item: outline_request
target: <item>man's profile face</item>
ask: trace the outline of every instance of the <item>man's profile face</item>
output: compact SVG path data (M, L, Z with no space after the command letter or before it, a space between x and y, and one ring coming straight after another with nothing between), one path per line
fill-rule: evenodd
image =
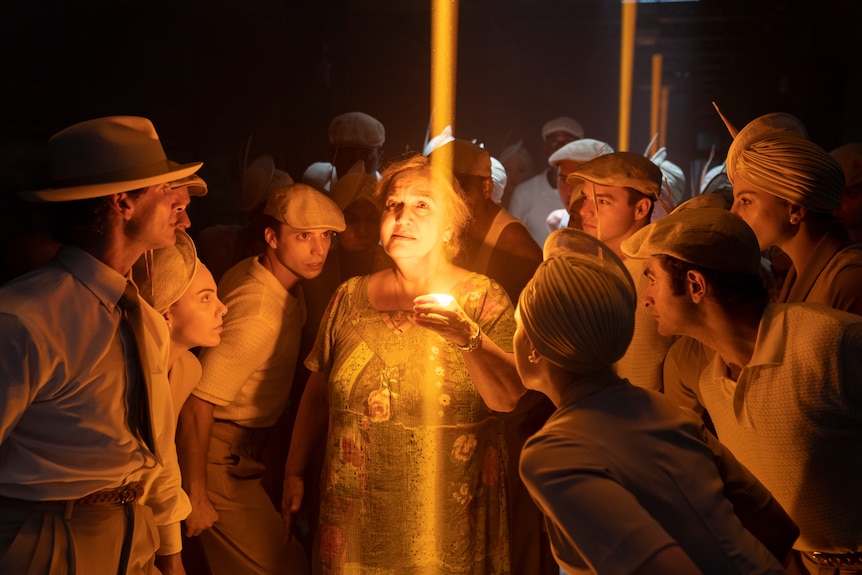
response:
M687 293L679 295L673 293L670 275L663 269L658 259L652 256L644 264L644 276L649 280L642 296L642 302L652 314L658 325L658 332L664 336L681 335L685 333L687 302Z
M147 187L141 194L134 196L128 196L130 203L134 206L127 227L129 237L141 244L144 250L168 247L174 245L176 241L176 230L189 228L190 223L186 210L190 200L187 187L173 189L168 182Z

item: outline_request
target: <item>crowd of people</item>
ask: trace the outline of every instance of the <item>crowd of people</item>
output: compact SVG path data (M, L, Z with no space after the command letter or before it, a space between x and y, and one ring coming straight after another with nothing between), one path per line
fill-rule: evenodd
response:
M208 200L200 164L169 161L150 120L133 116L102 117L69 126L48 141L50 188L20 194L45 210L47 226L23 231L29 246L0 288L0 573L17 574L553 575L583 573L862 574L862 500L854 485L862 470L862 268L860 190L862 144L852 142L829 152L810 139L802 121L786 113L765 114L739 129L721 115L733 140L726 156L691 185L663 147L651 155L613 149L569 117L552 118L540 129L547 157L537 174L522 141L494 155L480 140L441 134L422 149L384 161L385 125L367 113L349 112L331 119L329 155L294 178L265 153L243 167L236 200L243 224L218 224L191 234L187 206Z

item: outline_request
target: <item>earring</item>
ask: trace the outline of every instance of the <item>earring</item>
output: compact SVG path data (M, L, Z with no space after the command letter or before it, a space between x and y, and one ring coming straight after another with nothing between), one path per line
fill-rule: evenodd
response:
M540 360L540 356L539 355L535 349L534 348L528 356L528 361L533 364L537 364Z
M799 219L798 216L794 215L795 216L791 216L790 220L790 224L795 225L799 223Z

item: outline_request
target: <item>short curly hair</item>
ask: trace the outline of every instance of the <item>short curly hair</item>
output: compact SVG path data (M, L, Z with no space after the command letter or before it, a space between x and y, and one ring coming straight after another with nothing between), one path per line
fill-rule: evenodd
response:
M385 204L387 198L391 195L394 181L403 174L413 170L426 172L430 174L434 189L440 193L445 212L444 218L450 225L453 234L444 247L449 261L456 261L461 253L463 246L463 236L469 224L471 214L460 186L452 174L432 164L429 158L419 153L415 153L401 157L388 164L382 172L375 193L375 198L381 207Z

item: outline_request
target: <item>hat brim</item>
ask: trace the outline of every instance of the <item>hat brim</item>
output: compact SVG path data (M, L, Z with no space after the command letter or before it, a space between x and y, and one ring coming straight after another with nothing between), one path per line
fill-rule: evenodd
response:
M20 197L28 201L58 202L80 200L102 197L143 188L150 186L173 181L193 174L202 166L202 162L186 164L179 164L169 171L161 174L144 178L114 182L57 188L51 188L35 191L19 192Z

